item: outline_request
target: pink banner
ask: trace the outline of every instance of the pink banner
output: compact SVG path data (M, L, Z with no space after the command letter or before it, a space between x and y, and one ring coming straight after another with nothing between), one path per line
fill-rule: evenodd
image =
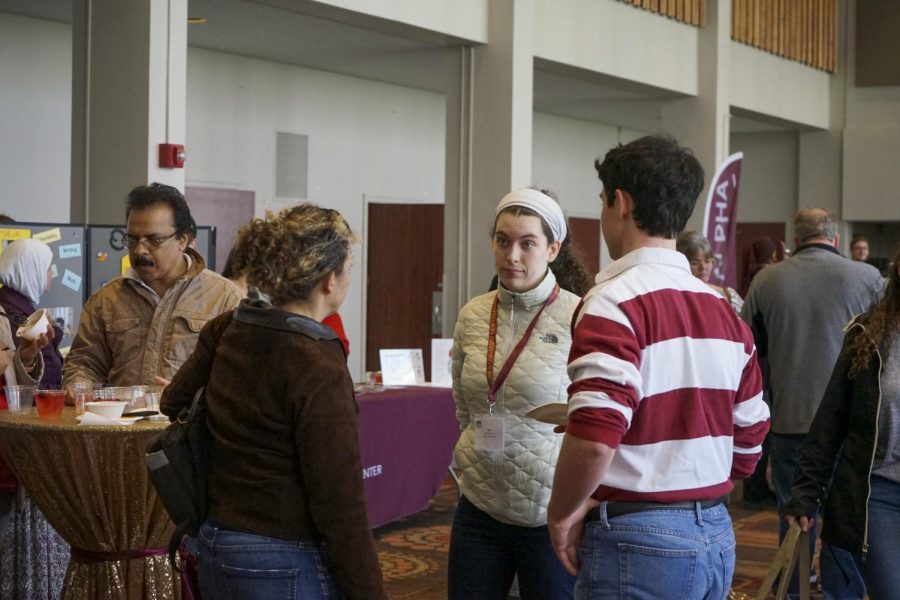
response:
M703 233L708 239L711 245L713 254L717 261L712 273L709 283L725 287L737 287L736 250L736 226L738 193L743 153L737 153L728 157L718 169L710 187L705 210Z

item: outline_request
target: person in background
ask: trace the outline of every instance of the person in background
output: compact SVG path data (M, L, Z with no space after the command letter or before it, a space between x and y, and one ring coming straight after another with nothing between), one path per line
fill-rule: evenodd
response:
M569 387L568 422L556 468L549 508L549 529L556 553L569 572L577 575L575 598L670 598L724 600L728 594L734 567L735 537L725 500L732 489L731 477L746 477L753 471L768 424L768 409L763 402L760 377L750 330L716 292L692 275L686 256L675 251L675 238L690 217L703 184L703 168L691 152L667 136L648 136L611 149L595 166L603 186L601 228L613 262L598 273L596 286L587 294L576 312L568 371L573 384Z
M101 382L116 386L159 384L157 377L168 380L193 351L201 328L210 319L237 306L241 294L231 282L207 269L203 256L187 245L195 236L195 225L182 193L172 186L155 183L134 188L129 194L126 206L127 232L122 240L128 247L131 266L123 276L115 278L95 292L84 305L77 332L63 369L63 380L67 387L76 382Z
M851 239L850 248L850 257L853 261L862 262L866 262L869 257L870 250L868 241L865 236L857 234Z
M461 310L455 328L451 371L456 412L462 433L454 451L455 462L460 471L460 498L452 526L449 555L448 582L450 600L505 599L516 575L523 600L572 598L574 579L563 568L553 552L546 525L546 512L560 439L549 425L524 416L532 409L551 402L564 403L569 382L565 369L571 341L569 326L580 297L568 290L579 285L583 267L563 248L569 232L561 209L554 199L538 190L524 189L507 194L496 208L491 237L499 289L470 300Z
M240 230L238 242L245 251L247 283L265 293L272 301L243 299L239 307L211 320L203 329L194 351L163 392L161 411L173 418L191 402L198 388L206 386L207 423L211 441L208 474L209 514L198 535L200 588L204 598L272 599L293 597L374 600L385 598L381 573L365 505L356 414L358 410L342 344L321 319L337 311L349 290L353 233L339 212L305 204L282 211L277 218L257 219Z
M744 248L743 255L740 289L741 295L745 296L753 279L766 266L780 262L787 257L783 242L770 236L764 236L755 239L751 244Z
M900 446L900 256L899 252L894 261L885 294L871 309L848 326L841 351L800 453L796 472L785 512L788 522L799 521L803 530L808 530L820 507L824 508L823 539L829 546L850 553L863 578L869 598L876 600L896 598L900 590Z
M18 600L27 598L37 600L55 600L60 597L69 560L69 546L53 528L32 501L26 490L20 486L4 460L0 458L0 600ZM43 350L52 344L56 332L52 326L35 340L20 339L18 345L14 344L10 323L6 317L0 315L0 410L7 410L7 400L3 385L38 385L44 374Z
M772 422L769 457L779 513L779 539L783 539L788 529L783 517L798 463L799 453L822 398L830 375L841 349L844 326L855 316L868 310L881 297L885 282L876 269L864 263L852 261L841 255L837 220L824 208L804 208L794 216L794 252L790 259L768 266L756 275L747 294L741 317L751 327L759 356L767 358L770 376ZM834 597L862 597L862 581L851 559L823 548L820 563L823 590ZM796 595L799 583L795 572L789 592ZM811 550L815 547L816 532L812 528L810 538Z
M709 283L710 278L717 261L712 252L711 246L707 238L695 231L684 231L678 237L676 243L676 250L687 257L693 275L708 285L726 299L735 312L739 312L744 301L735 289L728 287L722 287Z
M768 266L780 262L786 258L784 243L770 236L764 236L754 240L743 252L743 261L741 290L746 295L752 281L758 273ZM753 510L776 507L776 502L774 492L770 485L768 473L769 467L769 443L768 436L763 445L763 453L753 474L743 482L742 499L742 507ZM769 367L767 357L758 356L763 382L764 401L771 409L772 405Z
M14 315L24 320L36 310L42 296L51 286L53 252L45 243L34 239L22 239L9 244L0 256L0 281L3 285L0 289L0 305L7 314ZM44 369L39 385L43 389L60 389L62 381L62 372L63 358L59 351L59 346L64 332L55 324L53 341L42 349ZM19 339L13 326L12 331L14 345L19 345Z

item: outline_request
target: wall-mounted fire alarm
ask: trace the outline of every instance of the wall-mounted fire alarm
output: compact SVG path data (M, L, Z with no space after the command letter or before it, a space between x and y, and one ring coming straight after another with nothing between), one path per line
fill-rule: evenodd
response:
M185 154L184 146L180 144L159 144L159 166L162 168L184 168Z

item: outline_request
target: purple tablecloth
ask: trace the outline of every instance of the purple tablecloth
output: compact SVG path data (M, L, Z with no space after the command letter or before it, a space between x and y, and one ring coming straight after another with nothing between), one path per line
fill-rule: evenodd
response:
M377 527L424 509L448 476L448 468L459 433L451 390L443 388L408 387L359 395L359 429L365 490L371 527Z

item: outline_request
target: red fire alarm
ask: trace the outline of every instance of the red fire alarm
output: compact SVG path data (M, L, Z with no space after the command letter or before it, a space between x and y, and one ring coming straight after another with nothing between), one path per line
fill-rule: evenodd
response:
M159 166L162 168L184 168L185 154L184 146L180 144L159 144Z

